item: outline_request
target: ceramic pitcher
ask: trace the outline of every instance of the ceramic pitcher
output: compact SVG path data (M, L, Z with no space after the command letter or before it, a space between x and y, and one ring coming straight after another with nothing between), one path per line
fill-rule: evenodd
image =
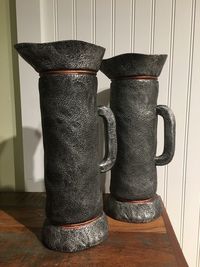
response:
M99 69L105 49L99 46L81 41L72 40L74 41L64 41L36 44L38 43L20 43L15 46L18 52L40 75L39 84L41 115L43 136L44 152L45 185L46 189L46 219L43 226L42 235L43 241L46 246L55 250L70 252L81 250L101 243L108 236L108 229L107 220L103 212L102 195L100 188L100 172L104 172L110 169L114 163L116 156L116 144L115 121L114 117L110 109L106 107L97 107L96 103L97 91L97 81L96 74ZM97 152L98 140L98 132L97 127L98 115L103 117L106 125L107 133L107 145L108 149L106 157L99 165Z
M106 213L119 220L139 223L153 220L160 216L162 210L162 206L160 198L156 193L157 187L157 177L156 166L168 164L173 158L175 146L175 118L170 108L164 105L157 105L158 90L159 88L158 77L160 74L167 57L166 55L154 55L132 54L124 54L108 59L102 61L101 70L111 81L111 94L110 105L116 119L118 146L118 150L116 163L112 170L110 191L112 192L107 199L105 205ZM157 123L158 115L162 116L164 121L164 150L162 155L156 157L157 137Z

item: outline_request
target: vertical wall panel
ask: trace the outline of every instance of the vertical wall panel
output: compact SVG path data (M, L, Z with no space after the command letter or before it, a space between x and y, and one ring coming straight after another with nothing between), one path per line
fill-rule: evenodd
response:
M96 39L96 44L100 45L106 48L105 54L105 58L109 57L111 54L111 0L96 0L96 32L96 36L95 41Z
M73 33L73 12L72 14L73 8L73 0L58 0L58 39L61 40L65 40L72 39L74 38Z
M55 1L53 0L43 0L41 1L40 2L40 15L41 41L44 42L50 42L57 39L57 33L55 30L55 12L58 11L54 9L55 7Z
M126 52L130 52L131 42L130 28L131 26L131 2L130 0L126 0L120 1L121 0L116 0L115 13L116 11L115 18L115 52L114 50L115 55Z
M111 16L111 7L112 9L111 1L105 0L92 0L96 2L95 3L96 10L95 15L95 41L98 45L102 46L106 49L104 57L107 58L111 56L112 52L112 44L111 46L112 38L112 34L111 30L112 25ZM108 78L100 72L98 72L98 91L100 92L109 88L110 83ZM103 104L104 103L103 99L105 98L103 97L102 102L101 100L99 104Z
M187 114L186 113L188 82L189 59L190 51L190 40L191 18L191 14L192 8L191 1L185 0L177 0L176 3L175 29L174 42L174 48L173 69L171 101L171 105L176 117L177 133L176 144L176 148L175 155L173 161L169 164L168 171L168 183L167 206L170 218L173 224L175 232L181 243L182 230L181 225L182 227L183 206L184 188L185 180L183 176L184 166L185 133L186 119ZM182 19L184 16L184 20Z
M16 137L16 122L14 90L12 58L12 39L10 16L10 5L8 1L5 0L0 2L0 34L1 38L0 45L0 56L1 60L0 71L0 120L1 124L0 131L0 190L5 191L14 190L16 185L15 182L15 175L14 140Z
M38 75L29 64L26 63L23 59L19 58L20 77L21 97L22 118L23 130L23 142L24 164L25 186L27 191L39 191L44 190L43 183L43 150L41 136L41 132L40 109L39 104L38 81ZM40 0L31 1L21 0L16 0L17 16L18 38L18 42L41 42Z
M200 107L199 103L200 95L200 55L199 51L200 37L199 33L200 31L200 1L193 1L193 5L197 4L195 9L194 7L194 25L191 25L191 69L191 83L187 84L189 85L188 91L191 90L191 98L189 102L189 106L188 111L189 115L188 128L188 145L186 165L185 197L184 202L185 202L184 209L182 240L183 242L183 247L186 256L189 260L189 266L199 267L199 245L198 243L200 238L198 229L199 225L199 218L200 196L199 191L200 187L198 185L200 180L199 169L200 133L199 121ZM194 31L194 35L192 35L192 31ZM192 246L191 241L193 244Z
M92 34L92 13L91 0L83 0L85 1L80 0L76 0L76 5L77 23L77 39L79 40L83 40L88 42L92 42L93 41Z
M162 197L166 206L175 231L189 263L189 267L200 267L199 251L200 245L200 199L199 194L200 182L199 175L200 127L198 123L200 112L200 58L199 54L200 48L200 0L79 0L16 0L17 8L18 38L19 42L41 42L69 39L79 39L98 44L106 48L105 58L122 53L133 51L143 53L168 54L168 58L159 78L160 87L158 103L170 105L175 113L177 124L176 151L174 159L168 166L158 167L158 192ZM39 103L37 87L38 76L29 65L20 58L20 74L22 105L23 135L26 185L27 191L38 191L43 190L43 152L42 148ZM109 105L109 88L110 82L104 75L98 72L98 104ZM157 155L163 152L163 121L159 118ZM100 159L103 155L103 134L102 121L100 127ZM109 191L109 183L110 173L102 175L102 182L106 181L106 190Z
M150 52L151 34L151 16L152 0L134 0L136 1L135 6L135 32L134 37L135 35L134 46L134 51L138 53L148 53Z
M154 11L152 14L156 18L152 19L152 23L154 20L154 25L152 25L152 49L155 54L167 54L168 56L166 62L159 78L159 82L160 88L159 92L158 103L167 105L170 104L169 97L171 89L170 79L171 77L172 56L173 50L172 51L173 41L173 6L172 1L166 1L158 0L153 4L155 4ZM157 167L158 175L158 192L162 197L165 204L166 204L167 190L167 166L161 166ZM161 154L163 149L163 145L164 127L163 122L161 118L159 118L158 137L158 141L157 154Z
M158 103L163 104L170 105L171 87L172 68L173 58L173 50L174 28L174 1L167 1L157 0L155 3L155 10L154 15L155 15L154 38L154 44L153 42L154 53L161 54L165 54L164 53L168 55L166 62L159 78L160 90L159 89ZM157 167L158 175L158 191L161 195L166 206L167 199L168 171L168 166ZM163 145L163 138L164 134L163 129L164 129L163 125L163 121L159 117L158 138L158 147L157 152L158 154L162 153Z
M111 57L112 53L112 20L111 16L112 12L112 4L113 6L112 0L93 0L95 9L94 15L95 15L93 23L95 27L93 27L95 38L95 43L102 46L106 49L105 54L105 58ZM109 105L109 98L110 92L109 88L110 86L110 82L108 78L104 74L99 71L97 75L98 81L98 88L97 105ZM103 122L101 118L99 120L99 160L101 161L103 157L104 153L104 131ZM110 172L101 174L101 178L103 186L102 186L104 191L109 192L110 178Z

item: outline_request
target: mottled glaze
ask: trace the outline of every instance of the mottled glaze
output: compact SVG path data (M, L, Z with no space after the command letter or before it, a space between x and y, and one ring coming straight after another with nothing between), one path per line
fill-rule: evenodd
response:
M124 54L109 59L103 60L100 70L112 80L110 88L111 88L110 105L116 119L118 150L116 163L111 172L111 184L110 189L112 197L108 198L105 205L105 209L108 214L116 219L137 222L143 222L152 220L158 217L161 212L161 206L158 199L150 204L152 211L146 218L145 213L149 207L148 203L138 205L137 200L154 199L157 188L157 176L156 165L164 165L170 162L173 157L175 144L175 120L172 112L167 106L157 106L157 102L159 85L157 79L162 69L166 59L167 55ZM157 136L157 115L161 115L165 123L165 145L163 154L156 158ZM137 202L130 204L129 200ZM124 200L120 204L120 199Z
M101 70L107 77L111 79L119 77L134 76L139 76L137 75L144 76L142 75L150 76L154 76L158 77L160 74L167 57L167 55L151 55L132 53L128 53L126 54L122 54L108 59L104 59L101 65Z
M103 47L88 43L83 41L71 40L63 41L45 43L24 43L16 44L15 47L20 55L38 72L50 70L80 69L93 70L98 71L105 51Z
M48 220L45 221L42 234L43 236L43 241L46 246L54 250L58 250L64 252L74 252L86 249L95 245L97 245L105 240L108 236L108 226L107 219L104 213L94 221L88 223L82 226L75 228L68 228L60 226L55 226L48 222Z
M149 222L158 218L160 215L162 211L162 203L160 197L156 195L153 198L143 202L136 201L134 202L120 201L116 199L111 195L109 194L105 200L105 210L108 215L118 220L133 223L131 222L138 223L144 223Z
M105 216L101 217L100 223L98 219L95 225L91 224L78 230L76 228L69 230L63 230L62 225L75 224L85 222L102 215L103 209L102 193L100 189L101 185L100 177L100 173L110 169L114 163L116 156L116 143L115 120L110 108L102 107L97 108L96 102L97 88L97 80L95 72L99 69L105 48L81 41L62 41L60 42L37 44L24 43L15 45L15 47L19 53L34 69L42 74L39 80L40 103L42 124L44 151L44 163L46 195L46 214L47 220L43 228L43 241L50 248L65 251L74 251L95 245L103 241L108 236L107 223ZM98 141L98 115L102 116L106 122L109 150L107 154L108 157L99 164L97 151ZM52 73L56 70L90 70L90 73L85 72L77 73L58 72ZM57 237L59 234L59 242Z

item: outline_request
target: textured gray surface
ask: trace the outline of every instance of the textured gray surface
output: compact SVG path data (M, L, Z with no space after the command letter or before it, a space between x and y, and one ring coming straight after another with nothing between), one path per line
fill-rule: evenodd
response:
M112 196L113 195L108 195L104 202L104 209L105 211L109 216L121 221L131 222L136 223L144 223L149 222L158 218L160 215L162 211L162 203L160 197L156 195L153 199L151 199L147 202L143 203L131 202L125 202L119 201Z
M132 200L142 200L152 198L155 196L157 188L157 179L156 164L163 165L171 161L174 153L175 137L175 121L171 110L165 106L157 106L158 88L158 81L154 79L143 78L141 79L131 79L132 76L158 76L162 69L166 59L166 55L125 54L102 61L101 70L110 78L112 78L110 104L116 119L117 134L118 150L116 163L111 172L111 183L110 190L112 195L115 199ZM163 116L165 123L165 146L163 154L156 158L157 136L157 115ZM131 217L131 210L136 217L135 209L137 206L123 203L120 207L119 202L114 202L110 197L111 204L107 201L110 210L109 214L117 218L117 213L123 214L123 207L128 220L128 213ZM146 205L137 212L138 221L142 221L145 211ZM153 210L160 212L157 208L159 200L151 204ZM130 209L127 214L127 205L130 205ZM152 214L152 219L159 216ZM111 212L111 208L118 210ZM137 217L133 218L137 223Z
M45 172L45 184L47 193L46 210L47 217L55 224L79 223L90 219L99 215L102 210L102 195L100 191L100 185L101 183L99 173L97 148L98 143L96 94L97 86L97 80L95 76L89 75L53 75L49 76L43 76L39 81L43 137L45 157L44 156Z
M111 83L111 102L110 104L116 118L118 145L118 151L116 163L112 170L111 179L111 185L110 189L112 194L117 198L121 198L129 200L137 200L151 198L156 193L157 185L157 179L156 168L154 159L156 151L157 121L156 110L156 105L158 93L158 82L154 80L118 80Z
M97 151L98 143L98 110L96 105L97 87L97 79L95 75L85 74L67 74L57 73L52 74L44 73L39 80L40 103L42 124L44 151L44 163L46 195L46 214L52 233L51 238L48 242L54 243L53 238L57 239L53 232L58 233L59 225L82 223L99 216L103 211L103 206L100 176L100 171L106 171L111 168L114 163L116 156L116 143L115 120L111 110L106 107L101 107L100 112L106 122L108 130L107 134L108 144L113 143L107 156L112 155L103 161L104 164L99 164ZM104 48L91 44L80 41L64 41L60 42L39 44L19 44L15 46L20 55L38 71L69 69L83 69L96 71L99 67L104 53ZM101 224L97 223L92 229L92 236L83 232L83 239L93 239L88 244L82 245L82 249L95 243L101 242L106 234L105 224L102 230ZM71 241L75 248L79 249L79 239L74 237L72 241L65 239L70 236L64 231L59 230L60 235L64 234L64 239L61 238L59 242L60 249L62 249L62 241L66 252L68 244L71 251ZM95 240L95 228L98 236L100 230L105 231ZM74 236L79 232L73 231ZM49 237L45 233L44 238Z
M103 160L100 164L100 170L101 172L105 172L111 169L113 166L116 160L117 150L117 144L116 127L116 123L115 118L110 108L108 108L104 106L99 106L98 109L98 115L102 117L104 119L105 125L106 141L105 152L105 156Z
M158 105L156 108L156 113L164 118L164 141L165 139L164 146L164 151L161 155L156 157L155 160L157 166L160 166L168 164L173 158L175 150L175 132L176 128L175 117L171 109L168 107L164 105Z
M86 249L91 247L97 245L105 240L108 236L108 226L107 219L104 213L94 221L85 225L81 226L77 228L67 228L60 226L55 226L50 224L48 220L45 221L42 232L42 238L44 243L48 248L64 252L74 252Z
M99 173L103 169L99 166L97 149L98 143L97 111L96 100L97 80L95 76L87 75L54 75L40 78L39 86L40 88L40 99L45 157L45 183L47 194L47 202L46 209L47 217L50 218L52 223L57 224L76 223L85 221L97 216L102 210L102 194L100 190L101 183ZM116 156L116 148L110 160L105 160L104 171L108 170L114 163ZM115 124L111 117L113 124L111 127L115 133ZM104 110L109 110L106 106Z
M102 64L101 65L101 71L111 79L118 77L125 76L134 76L141 75L141 76L145 75L154 76L158 77L160 74L167 57L167 55L149 55L132 53L129 53L120 55L107 59L103 60Z
M88 43L83 41L73 40L69 40L65 41L62 41L46 43L24 43L16 44L15 47L21 56L38 72L49 70L57 70L74 69L99 70L100 64L105 51L103 47Z

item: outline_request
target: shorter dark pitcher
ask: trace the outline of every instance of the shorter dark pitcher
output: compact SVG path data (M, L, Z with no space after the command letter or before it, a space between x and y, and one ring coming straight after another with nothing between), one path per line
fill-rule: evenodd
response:
M140 222L148 222L160 216L162 209L161 198L156 194L157 186L157 178L156 165L164 165L169 163L173 158L175 146L175 119L173 113L167 106L161 105L157 106L158 89L159 85L157 79L162 69L166 59L167 55L124 54L103 61L101 67L101 71L111 79L111 107L116 119L118 146L118 150L116 163L112 170L110 191L111 193L106 200L105 207L107 214L119 220L139 223ZM156 157L157 137L157 118L158 114L164 118L165 138L164 151L161 156Z
M101 189L100 172L104 172L110 169L114 163L116 156L116 144L115 121L114 117L110 109L106 107L101 107L97 108L96 104L97 88L97 82L96 73L99 69L104 53L104 48L88 43L80 41L62 41L56 42L39 44L29 43L22 43L15 46L20 55L40 74L39 84L40 102L43 134L44 154L45 183L46 191L46 219L43 227L42 236L44 244L50 248L56 250L71 252L81 250L98 244L104 240L108 234L108 228L106 216L103 212L103 205ZM107 145L108 149L106 157L99 166L97 150L98 142L98 114L105 119L107 132Z

